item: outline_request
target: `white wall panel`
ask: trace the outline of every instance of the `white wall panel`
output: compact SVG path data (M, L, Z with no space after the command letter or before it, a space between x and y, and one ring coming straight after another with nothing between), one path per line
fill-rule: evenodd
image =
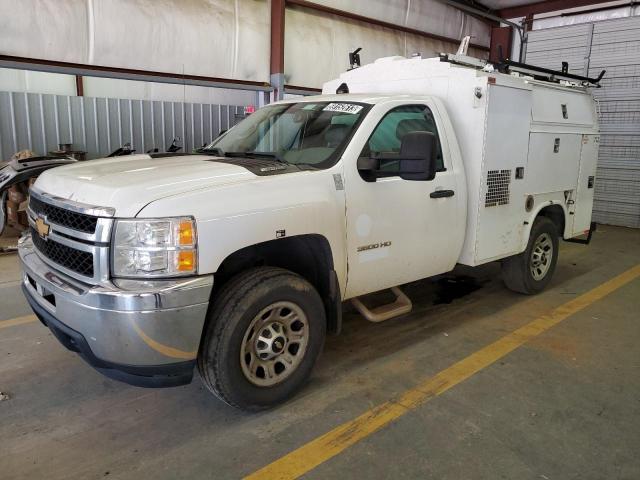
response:
M0 0L0 28L3 54L68 62L126 68L258 81L269 81L269 37L270 13L268 0L20 0L18 8L15 0Z
M368 63L380 57L403 54L405 51L404 36L390 30L374 27L363 26L361 23L345 20L332 16L295 9L288 9L286 13L285 50L285 73L286 83L301 86L320 88L324 82L336 77L348 67L348 53L359 47L364 47L361 53L362 63Z
M256 91L203 87L197 86L138 81L93 77L84 77L84 95L91 97L106 97L126 99L157 100L176 102L209 103L240 105L244 106L256 104Z
M2 41L0 48L3 54L35 58L52 59L60 61L79 63L86 63L89 55L89 32L88 25L87 0L21 0L17 2L13 0L0 0L0 29Z
M76 90L75 77L70 75L12 69L0 68L0 91L28 92L63 95L76 95Z
M381 57L398 55L409 56L418 52L424 57L432 57L441 52L455 52L459 45L358 22L327 14L298 8L286 10L285 53L285 80L287 84L305 87L320 88L324 82L337 77L348 68L348 53L359 47L364 48L360 53L362 64L370 63ZM485 57L485 53L470 49L470 54Z
M256 81L269 81L270 0L20 0L18 8L14 0L0 0L0 52L9 55L85 64ZM316 87L346 68L346 53L356 46L364 46L363 59L372 60L381 56L421 52L426 56L440 51L456 49L454 45L445 47L441 42L348 21L338 17L314 14L309 9L287 8L286 62L291 69L289 83ZM474 43L489 45L489 27L482 22L436 0L314 0L319 4L456 39L470 33ZM140 97L137 93L126 97Z
M106 97L124 99L151 100L213 104L229 104L242 106L255 105L257 100L256 91L207 87L151 82L83 76L84 95L91 97ZM76 96L76 89L75 76L71 75L15 69L0 68L0 91L11 92L20 92L72 96Z
M457 9L434 0L314 0L314 3L399 25L451 38L460 38L466 35L472 35L472 43L489 46L490 40L490 29L486 23L468 15Z

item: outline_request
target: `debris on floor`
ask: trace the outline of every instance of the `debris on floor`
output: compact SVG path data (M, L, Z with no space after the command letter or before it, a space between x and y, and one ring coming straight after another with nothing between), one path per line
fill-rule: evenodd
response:
M13 246L3 247L0 247L0 255L11 254L16 253L17 251L17 245Z
M0 402L3 401L9 400L10 398L11 397L7 394L2 392L0 392Z

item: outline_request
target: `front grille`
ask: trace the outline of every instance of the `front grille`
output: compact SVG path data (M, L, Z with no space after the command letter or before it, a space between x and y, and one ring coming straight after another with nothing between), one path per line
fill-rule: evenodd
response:
M43 202L33 196L30 196L29 205L32 211L37 215L41 215L46 217L48 221L59 225L65 227L82 232L91 234L95 233L98 218L96 217L76 212L62 208Z
M43 255L55 263L67 269L82 275L90 277L94 276L93 259L93 254L72 248L50 239L46 240L42 239L35 229L31 227L31 232L32 240L36 249Z

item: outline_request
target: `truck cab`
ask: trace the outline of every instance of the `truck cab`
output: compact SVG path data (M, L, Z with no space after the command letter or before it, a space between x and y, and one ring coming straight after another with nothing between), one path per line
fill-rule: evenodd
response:
M501 260L507 286L522 293L536 293L548 284L557 260L558 238L580 235L591 211L592 192L586 181L595 171L597 123L537 123L532 116L537 92L550 87L500 74L403 59L394 66L430 83L428 88L391 84L395 93L382 93L366 84L388 65L365 67L326 84L324 95L267 105L195 154L139 155L74 164L43 172L32 189L29 207L30 234L21 239L20 256L25 271L23 289L34 311L60 341L106 375L141 386L172 386L190 382L196 365L206 386L226 403L248 410L266 408L289 398L309 376L328 332L340 332L343 302L351 299L369 319L384 319L410 310L410 303L398 288L402 284L451 271L458 262L471 266ZM561 180L545 182L524 173L541 167L526 162L538 149L551 148L543 161L558 163L553 151L560 131L563 136ZM357 297L392 287L400 300L382 312L369 312ZM589 107L589 95L584 90L552 87L562 110ZM570 216L571 210L582 219L578 227ZM332 93L345 83L350 93ZM426 96L402 89L434 93ZM523 109L512 111L513 102Z

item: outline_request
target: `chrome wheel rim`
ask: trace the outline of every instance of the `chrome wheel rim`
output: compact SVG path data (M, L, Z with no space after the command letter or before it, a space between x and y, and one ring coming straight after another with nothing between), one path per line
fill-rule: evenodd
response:
M263 309L254 317L246 331L242 343L240 358L243 373L248 380L255 385L263 387L273 386L283 381L291 375L300 364L307 350L309 331L308 319L303 310L293 302L281 301L272 304Z
M533 278L537 281L542 280L547 274L551 266L553 255L553 245L551 237L548 233L543 233L536 239L531 253L530 266L530 270Z

